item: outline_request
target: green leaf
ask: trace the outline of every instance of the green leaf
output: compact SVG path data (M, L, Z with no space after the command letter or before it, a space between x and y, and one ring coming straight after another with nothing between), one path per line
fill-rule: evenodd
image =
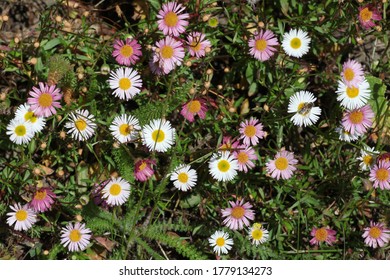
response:
M55 38L49 41L45 44L43 45L43 49L46 50L46 51L51 49L60 44L61 42L59 38Z

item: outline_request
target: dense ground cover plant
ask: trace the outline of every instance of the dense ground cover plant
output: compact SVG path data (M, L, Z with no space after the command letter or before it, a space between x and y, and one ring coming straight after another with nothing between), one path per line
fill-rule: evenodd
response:
M1 39L0 166L0 257L7 259L271 259L388 259L390 232L390 149L389 92L386 86L389 82L388 2L384 1L234 1L194 0L174 2L150 0L133 2L133 9L122 9L120 4L112 0L108 10L115 10L120 20L104 20L98 6L83 11L82 4L72 1L57 1L42 12L34 35ZM0 23L3 29L10 20L9 15L2 13Z

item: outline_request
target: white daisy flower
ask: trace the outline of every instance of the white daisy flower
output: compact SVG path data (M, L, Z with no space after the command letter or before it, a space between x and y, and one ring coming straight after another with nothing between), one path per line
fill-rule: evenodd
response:
M341 126L339 128L338 126L335 130L339 135L339 139L343 141L349 142L358 140L361 135L362 134L358 134L355 130L355 132L356 133L352 134L346 130Z
M70 120L65 124L65 128L69 129L68 134L71 134L72 138L79 141L83 141L89 139L95 132L95 130L97 126L95 122L95 118L93 114L90 114L88 110L77 110L74 112L70 113L70 117L69 115Z
M314 103L316 99L312 93L307 91L299 91L290 97L288 108L288 113L296 113L291 119L295 125L300 126L306 126L314 124L318 121L321 110L319 107L314 107Z
M85 228L85 224L80 223L78 222L74 225L70 222L67 226L62 228L61 233L61 243L64 247L68 247L69 252L80 251L84 251L90 242L91 235L91 231L89 228Z
M228 152L220 152L222 153L214 154L212 157L209 163L209 172L212 176L215 179L219 181L229 181L233 179L237 175L237 171L239 168L238 162L234 157L233 155Z
M145 125L142 130L142 138L143 144L147 146L150 151L156 150L158 152L165 152L174 144L175 140L175 129L171 127L171 123L169 121L160 119L156 119L151 121L149 125Z
M351 110L357 109L365 105L370 97L371 92L369 83L365 80L356 87L353 86L349 87L341 80L338 83L338 88L336 92L338 95L337 100L341 102L341 106Z
M174 182L173 183L176 188L182 191L186 191L189 190L196 185L197 179L197 174L196 170L192 169L190 165L180 165L171 173L170 180Z
M36 214L32 209L28 208L27 204L23 206L19 203L9 207L13 210L13 212L7 213L8 219L7 217L7 222L9 226L12 226L15 222L15 227L14 225L15 230L19 231L23 230L27 230L32 227L33 224L37 221L36 218Z
M208 239L210 246L214 247L213 248L213 250L219 257L221 254L227 254L230 249L231 249L233 244L234 244L233 239L229 238L229 234L223 231L217 231Z
M16 111L15 116L16 119L18 119L30 122L32 131L33 133L37 133L41 131L44 127L46 122L45 118L36 116L27 103L20 105Z
M252 240L252 244L256 245L257 246L267 241L269 237L269 233L268 230L264 229L261 223L254 223L253 226L248 229L249 238Z
M18 145L25 144L29 143L32 138L33 138L34 134L34 133L31 127L31 123L22 119L17 119L15 118L11 120L11 121L8 125L6 134L10 136L10 140Z
M310 47L309 46L311 40L309 36L308 38L308 33L300 29L296 30L297 29L293 29L289 31L291 32L286 33L283 35L282 46L285 52L290 56L296 57L299 58L301 57L308 52Z
M361 161L359 165L360 167L363 171L367 170L370 170L373 164L375 164L376 155L380 154L379 153L379 151L374 150L374 147L370 147L366 146L365 148L361 150L361 156L356 159Z
M117 116L113 121L112 126L111 124L109 128L111 131L111 133L115 139L116 139L121 143L125 143L134 140L138 138L138 132L142 129L140 128L138 120L134 117L130 115L122 114L121 116Z
M108 204L112 206L124 204L127 200L130 194L130 183L120 177L116 178L112 178L106 185L102 190L102 198L106 200Z
M114 90L113 95L121 99L126 100L130 100L141 91L142 83L141 77L136 70L128 67L123 67L118 69L115 71L111 71L109 81L110 88Z

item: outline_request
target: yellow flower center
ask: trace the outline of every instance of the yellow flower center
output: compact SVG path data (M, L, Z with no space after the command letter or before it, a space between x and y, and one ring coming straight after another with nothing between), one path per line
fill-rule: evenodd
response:
M352 81L355 75L353 70L350 68L346 68L348 69L345 69L344 73L344 77L346 81Z
M290 46L294 49L298 49L300 48L302 43L300 38L294 37L296 38L293 38L290 42Z
M368 7L365 8L360 11L360 18L364 21L370 21L372 17L372 13L368 8Z
M19 221L25 221L27 219L28 215L27 211L22 209L20 210L18 210L15 215L16 220Z
M194 101L190 101L187 106L189 112L193 114L199 112L201 108L201 103L197 100L192 100Z
M130 134L134 127L131 125L126 124L122 124L121 126L120 124L119 130L120 134L126 136Z
M179 19L177 15L177 14L171 11L169 12L165 15L164 20L165 24L169 27L175 27L177 24L179 20Z
M138 171L143 171L147 166L146 162L145 161L143 162L142 163L138 168Z
M78 130L80 131L84 131L86 129L87 125L86 121L82 119L79 119L75 121L75 125Z
M259 51L264 51L266 49L267 45L267 41L263 39L258 39L260 40L256 40L255 45L255 49Z
M359 89L355 87L347 87L346 92L347 96L350 98L354 98L358 96L359 94Z
M256 229L252 230L252 231L251 235L254 240L260 240L263 236L263 231L260 229Z
M230 163L226 160L221 160L218 162L218 166L217 166L219 171L223 172L227 172L230 168Z
M196 37L194 37L192 42L190 46L192 50L193 49L196 52L200 51L202 46L201 47L200 38L199 36Z
M51 94L49 93L43 93L39 96L38 101L39 105L42 107L50 107L52 105L53 99Z
M37 120L37 118L32 111L30 111L26 113L24 117L25 121L30 121L31 123L35 123Z
M25 126L23 125L18 125L17 127L16 125L14 132L15 130L16 135L20 137L26 135L26 133L27 131Z
M114 184L110 187L109 191L111 195L116 196L120 194L122 189L120 185L115 183L116 184Z
M370 155L365 155L363 158L363 163L366 165L371 165L373 162L373 157Z
M47 194L46 190L39 190L35 193L34 200L44 200L46 198Z
M246 153L242 151L243 152L238 153L237 158L238 162L242 164L246 163L247 161L248 163L249 158L247 154L248 153Z
M119 88L122 90L127 90L131 87L132 83L131 83L130 79L123 77L125 78L121 78L119 81Z
M128 58L129 57L133 54L133 49L132 47L128 45L124 45L120 50L120 54L124 57Z
M70 232L69 237L70 241L73 242L79 242L81 239L82 235L80 231L76 229L74 229Z
M173 47L166 45L161 48L161 55L163 59L168 59L172 58L174 51Z
M217 246L221 247L225 245L225 239L222 237L218 237L220 238L217 238L216 242Z
M244 217L245 211L245 209L241 206L237 206L233 208L231 212L231 216L236 219L240 219Z
M376 178L380 181L387 181L389 178L389 171L387 169L383 168L379 168L376 172Z
M378 239L380 236L382 232L378 227L372 227L369 231L370 238L371 237L375 239Z
M188 182L189 177L187 173L181 172L183 173L178 174L178 181L181 183L187 183L187 180Z
M318 229L315 234L315 238L319 241L325 241L327 239L328 235L328 234L327 230L323 227L323 228Z
M287 169L288 165L288 160L284 157L280 157L278 158L274 161L275 167L279 170L283 170Z
M160 142L164 141L165 137L165 133L161 130L157 129L159 130L154 130L152 134L152 138L154 142L160 143Z
M251 125L249 125L245 127L244 132L245 136L250 137L252 137L256 135L256 130L255 126Z
M349 116L349 120L354 124L358 124L362 123L362 122L364 118L363 112L359 111L354 111L352 112L351 112Z

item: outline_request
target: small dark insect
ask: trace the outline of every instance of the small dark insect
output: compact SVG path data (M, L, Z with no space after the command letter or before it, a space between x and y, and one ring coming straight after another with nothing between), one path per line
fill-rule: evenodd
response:
M390 160L390 152L389 152L382 154L377 157L377 163L378 165L380 161L382 161L389 162Z
M306 115L310 112L314 105L314 103L312 102L306 102L298 111L298 113L302 115Z

